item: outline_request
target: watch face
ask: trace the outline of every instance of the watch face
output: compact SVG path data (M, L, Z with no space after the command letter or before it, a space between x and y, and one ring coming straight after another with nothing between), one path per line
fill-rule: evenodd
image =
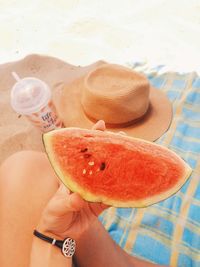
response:
M74 240L70 238L66 238L63 243L62 250L63 255L66 257L72 257L74 255L76 246L75 240Z

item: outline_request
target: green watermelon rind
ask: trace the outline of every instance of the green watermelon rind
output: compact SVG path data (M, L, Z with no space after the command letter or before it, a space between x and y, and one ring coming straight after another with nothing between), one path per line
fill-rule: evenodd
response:
M102 135L103 132L98 130L90 130L78 128L71 127L69 128L64 128L56 130L43 134L43 141L46 153L53 168L58 177L66 187L70 189L72 192L76 192L84 199L90 202L99 202L115 207L124 207L143 208L162 201L168 198L178 192L188 179L190 177L192 170L188 164L184 161L174 152L168 149L163 146L144 140L127 136L106 131L106 137L108 136L112 138L116 138L117 136L127 141L136 140L144 142L142 143L152 144L161 147L174 154L181 161L183 166L185 170L183 176L179 179L179 183L177 183L174 187L163 193L159 193L159 194L152 197L138 200L127 201L123 200L121 201L117 199L111 199L103 195L96 195L86 190L73 180L73 179L70 175L66 175L59 166L57 162L56 157L51 145L52 144L51 139L58 132L73 131L73 132L77 131L86 134L91 134Z

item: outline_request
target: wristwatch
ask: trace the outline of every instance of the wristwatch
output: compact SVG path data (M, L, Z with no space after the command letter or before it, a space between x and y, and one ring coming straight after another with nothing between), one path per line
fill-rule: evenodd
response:
M62 254L66 257L72 257L74 255L76 246L76 241L71 238L69 238L69 237L63 240L57 240L53 238L47 236L41 233L36 230L34 230L33 234L37 237L44 241L45 241L55 246L56 246L61 249Z

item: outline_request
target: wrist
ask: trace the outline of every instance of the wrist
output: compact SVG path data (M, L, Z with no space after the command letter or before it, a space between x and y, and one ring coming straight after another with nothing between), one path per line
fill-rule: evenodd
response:
M36 228L37 231L47 236L49 236L57 240L62 240L65 238L62 234L54 233L56 232L49 229L48 230L48 226L47 228L43 223L39 223L37 227Z
M76 241L68 237L63 240L53 238L52 236L48 236L43 233L39 232L38 230L34 230L33 234L39 239L48 243L53 246L60 248L62 253L65 257L69 257L69 258L73 256L75 251L76 245Z
M36 237L35 237L33 241L32 246L30 258L30 262L29 267L48 266L48 267L59 266L72 266L72 258L66 257L63 256L59 248L56 247Z

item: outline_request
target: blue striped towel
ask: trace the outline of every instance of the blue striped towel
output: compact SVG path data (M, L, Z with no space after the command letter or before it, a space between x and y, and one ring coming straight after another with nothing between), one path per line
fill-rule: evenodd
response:
M144 260L163 265L183 267L200 267L200 78L196 73L182 74L170 72L159 74L158 70L162 68L160 65L156 71L156 69L146 74L152 85L160 90L164 91L173 104L173 110L174 114L172 123L169 130L161 137L156 142L165 146L179 154L192 167L193 172L190 178L180 191L166 200L143 209L119 208L110 208L101 215L100 219L114 240L126 251L130 254Z

